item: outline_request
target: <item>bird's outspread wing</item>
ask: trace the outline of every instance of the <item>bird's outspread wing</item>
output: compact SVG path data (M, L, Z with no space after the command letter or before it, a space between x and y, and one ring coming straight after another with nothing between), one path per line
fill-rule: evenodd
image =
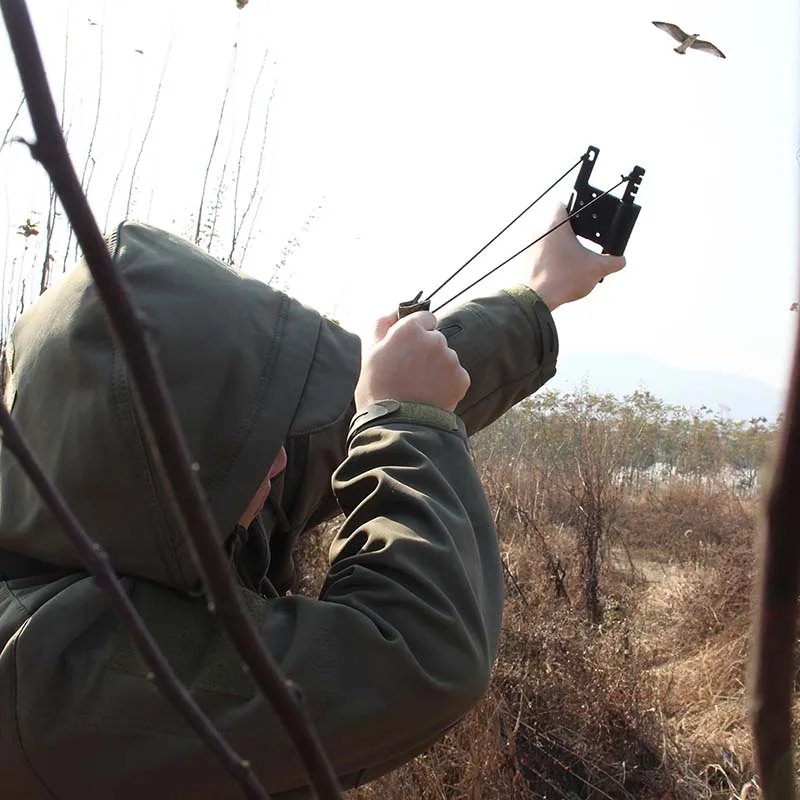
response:
M722 58L726 58L722 51L718 49L715 45L708 41L697 39L691 46L692 49L698 49L712 54Z
M681 43L687 39L689 35L676 25L670 23L657 21L653 21L652 24L666 32L676 40Z

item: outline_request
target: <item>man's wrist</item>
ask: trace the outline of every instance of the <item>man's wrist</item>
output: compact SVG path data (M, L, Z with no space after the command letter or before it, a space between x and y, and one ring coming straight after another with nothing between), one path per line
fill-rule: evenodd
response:
M552 312L564 302L561 295L551 281L543 277L537 276L533 276L526 284L530 289L536 293L549 309Z

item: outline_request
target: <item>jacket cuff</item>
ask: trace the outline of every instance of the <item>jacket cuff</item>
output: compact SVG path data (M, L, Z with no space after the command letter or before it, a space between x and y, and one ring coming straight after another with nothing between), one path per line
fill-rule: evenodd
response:
M501 292L515 301L525 314L534 329L541 332L541 371L546 380L554 375L559 350L557 330L550 310L539 294L524 284L518 284Z
M466 440L466 430L463 422L456 414L428 404L387 399L375 403L358 412L353 418L348 431L347 444L348 449L355 435L372 426L401 422L424 425L460 435Z

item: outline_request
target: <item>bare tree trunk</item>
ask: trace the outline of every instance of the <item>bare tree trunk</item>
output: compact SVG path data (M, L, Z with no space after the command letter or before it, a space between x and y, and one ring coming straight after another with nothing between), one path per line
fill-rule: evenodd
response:
M599 598L599 552L603 529L603 521L602 510L592 498L588 498L587 507L587 513L584 523L584 552L586 561L585 566L585 600L587 615L592 625L597 626L601 625L603 618L602 609Z
M800 320L798 320L792 370L783 424L766 511L766 528L760 547L760 567L757 580L757 614L750 681L752 718L756 756L765 800L794 800L795 794L792 731L792 708L795 692L798 593L800 580Z

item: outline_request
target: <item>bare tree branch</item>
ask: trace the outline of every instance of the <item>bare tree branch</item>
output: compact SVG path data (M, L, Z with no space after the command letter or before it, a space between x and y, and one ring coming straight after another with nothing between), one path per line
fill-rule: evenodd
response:
M76 550L86 570L94 576L152 673L147 677L156 682L162 692L174 705L202 740L241 785L245 796L254 800L268 800L268 795L246 760L241 759L210 720L197 705L189 692L180 681L150 633L116 574L105 550L90 538L44 471L37 457L4 405L0 402L0 428L4 444L15 457Z
M163 65L150 117L144 134L133 166L129 188L125 214L125 218L129 217L131 207L137 172L157 111L160 96L166 72L169 62L172 45L172 37L170 41Z
M137 82L137 86L135 95L136 99L132 104L133 110L126 146L112 184L106 209L103 227L104 232L108 230L110 216L113 206L115 193L120 180L131 149L136 118L136 110L138 106L138 98L140 93L142 78L142 70L140 66L138 71ZM156 94L153 108L151 108L151 116L155 115L155 105L158 100L158 95L161 83L159 83ZM131 193L129 191L128 204L130 204ZM164 65L162 65L162 83L163 81L163 73Z
M0 0L0 5L24 89L37 140L29 148L49 174L72 225L131 372L153 438L183 519L191 549L198 559L215 601L211 609L219 614L233 642L268 701L274 706L297 750L319 800L342 799L341 789L316 732L300 703L300 690L284 680L247 610L240 591L230 571L209 505L195 469L162 373L147 336L145 325L112 261L67 152L25 0Z
M49 282L52 272L52 263L55 259L52 255L52 244L55 232L57 204L57 194L51 180L49 187L48 198L48 209L45 233L45 253L42 263L41 273L40 294L43 293ZM64 53L60 126L63 133L65 114L68 71L69 39L69 11L67 11L67 22L64 41ZM66 272L72 231L69 229L62 267L62 274Z
M24 104L24 93L15 112L7 128L0 145L0 149L5 146L9 139L11 131L17 120Z
M223 205L223 199L228 187L225 182L231 153L232 152L234 140L231 138L217 183L216 194L213 206L213 213L211 217L211 223L207 248L208 252L212 254L214 241L217 235L217 226Z
M214 138L205 171L197 217L194 239L196 245L200 245L200 234L203 218L203 210L210 171L219 139L222 123L224 118L229 94L235 72L236 64L238 53L238 40L233 45L233 55L226 82Z
M265 67L269 52L269 48L266 48L250 95L245 124L240 144L234 187L233 208L233 221L230 252L227 261L232 265L237 241L240 231L240 224L238 218L238 208L239 192L244 155L252 114L255 99L259 84ZM262 131L262 139L261 156L256 177L256 182L251 193L250 202L257 191L266 134L266 122L268 122L269 110L268 104L264 131Z
M65 126L69 64L69 35L70 11L68 7L67 11L64 44L63 75L61 93L61 107L60 126L66 142L68 138L68 132ZM55 224L57 194L51 181L49 193L47 232L47 242L45 258L49 257ZM66 272L69 265L69 254L72 238L72 228L67 225L67 239L62 262L62 274Z
M291 276L286 276L285 271L287 265L301 244L303 234L307 233L310 227L318 218L319 214L323 208L327 198L323 196L319 204L309 214L301 228L300 233L296 236L288 240L281 252L282 259L273 267L272 273L266 283L271 286L276 285L280 278L284 285L288 285Z
M98 52L99 63L98 64L98 80L97 99L95 109L95 113L92 130L80 180L81 184L85 192L87 189L86 180L90 162L92 160L93 150L100 118L102 103L104 60L105 5L104 5L102 21L100 26Z
M255 223L257 219L264 196L263 190L259 195L256 205L255 211L251 220L250 226L248 231L248 235L243 246L240 261L243 264L246 258L246 254L250 243L252 239Z
M243 227L256 197L258 198L246 241L241 254L240 262L244 261L253 231L255 223L263 198L263 192L259 193L258 190L260 185L264 154L267 138L267 133L271 108L275 93L274 85L268 102L263 127L261 144L254 185L238 226L234 225L234 233L235 241L233 241L228 261L233 266L235 245L238 241Z
M103 83L104 57L105 18L106 6L104 1L101 22L99 26L99 37L98 54L99 58L98 69L98 80L97 97L92 131L90 137L81 175L80 182L84 192L88 195L89 187L96 163L93 154L101 112ZM78 261L78 244L76 241L73 256L73 261ZM69 244L64 257L69 257Z
M792 739L792 706L794 687L797 606L800 581L800 319L798 322L792 370L785 410L784 429L780 440L766 512L766 528L761 546L754 656L751 678L751 703L755 750L765 800L787 800L795 797Z

